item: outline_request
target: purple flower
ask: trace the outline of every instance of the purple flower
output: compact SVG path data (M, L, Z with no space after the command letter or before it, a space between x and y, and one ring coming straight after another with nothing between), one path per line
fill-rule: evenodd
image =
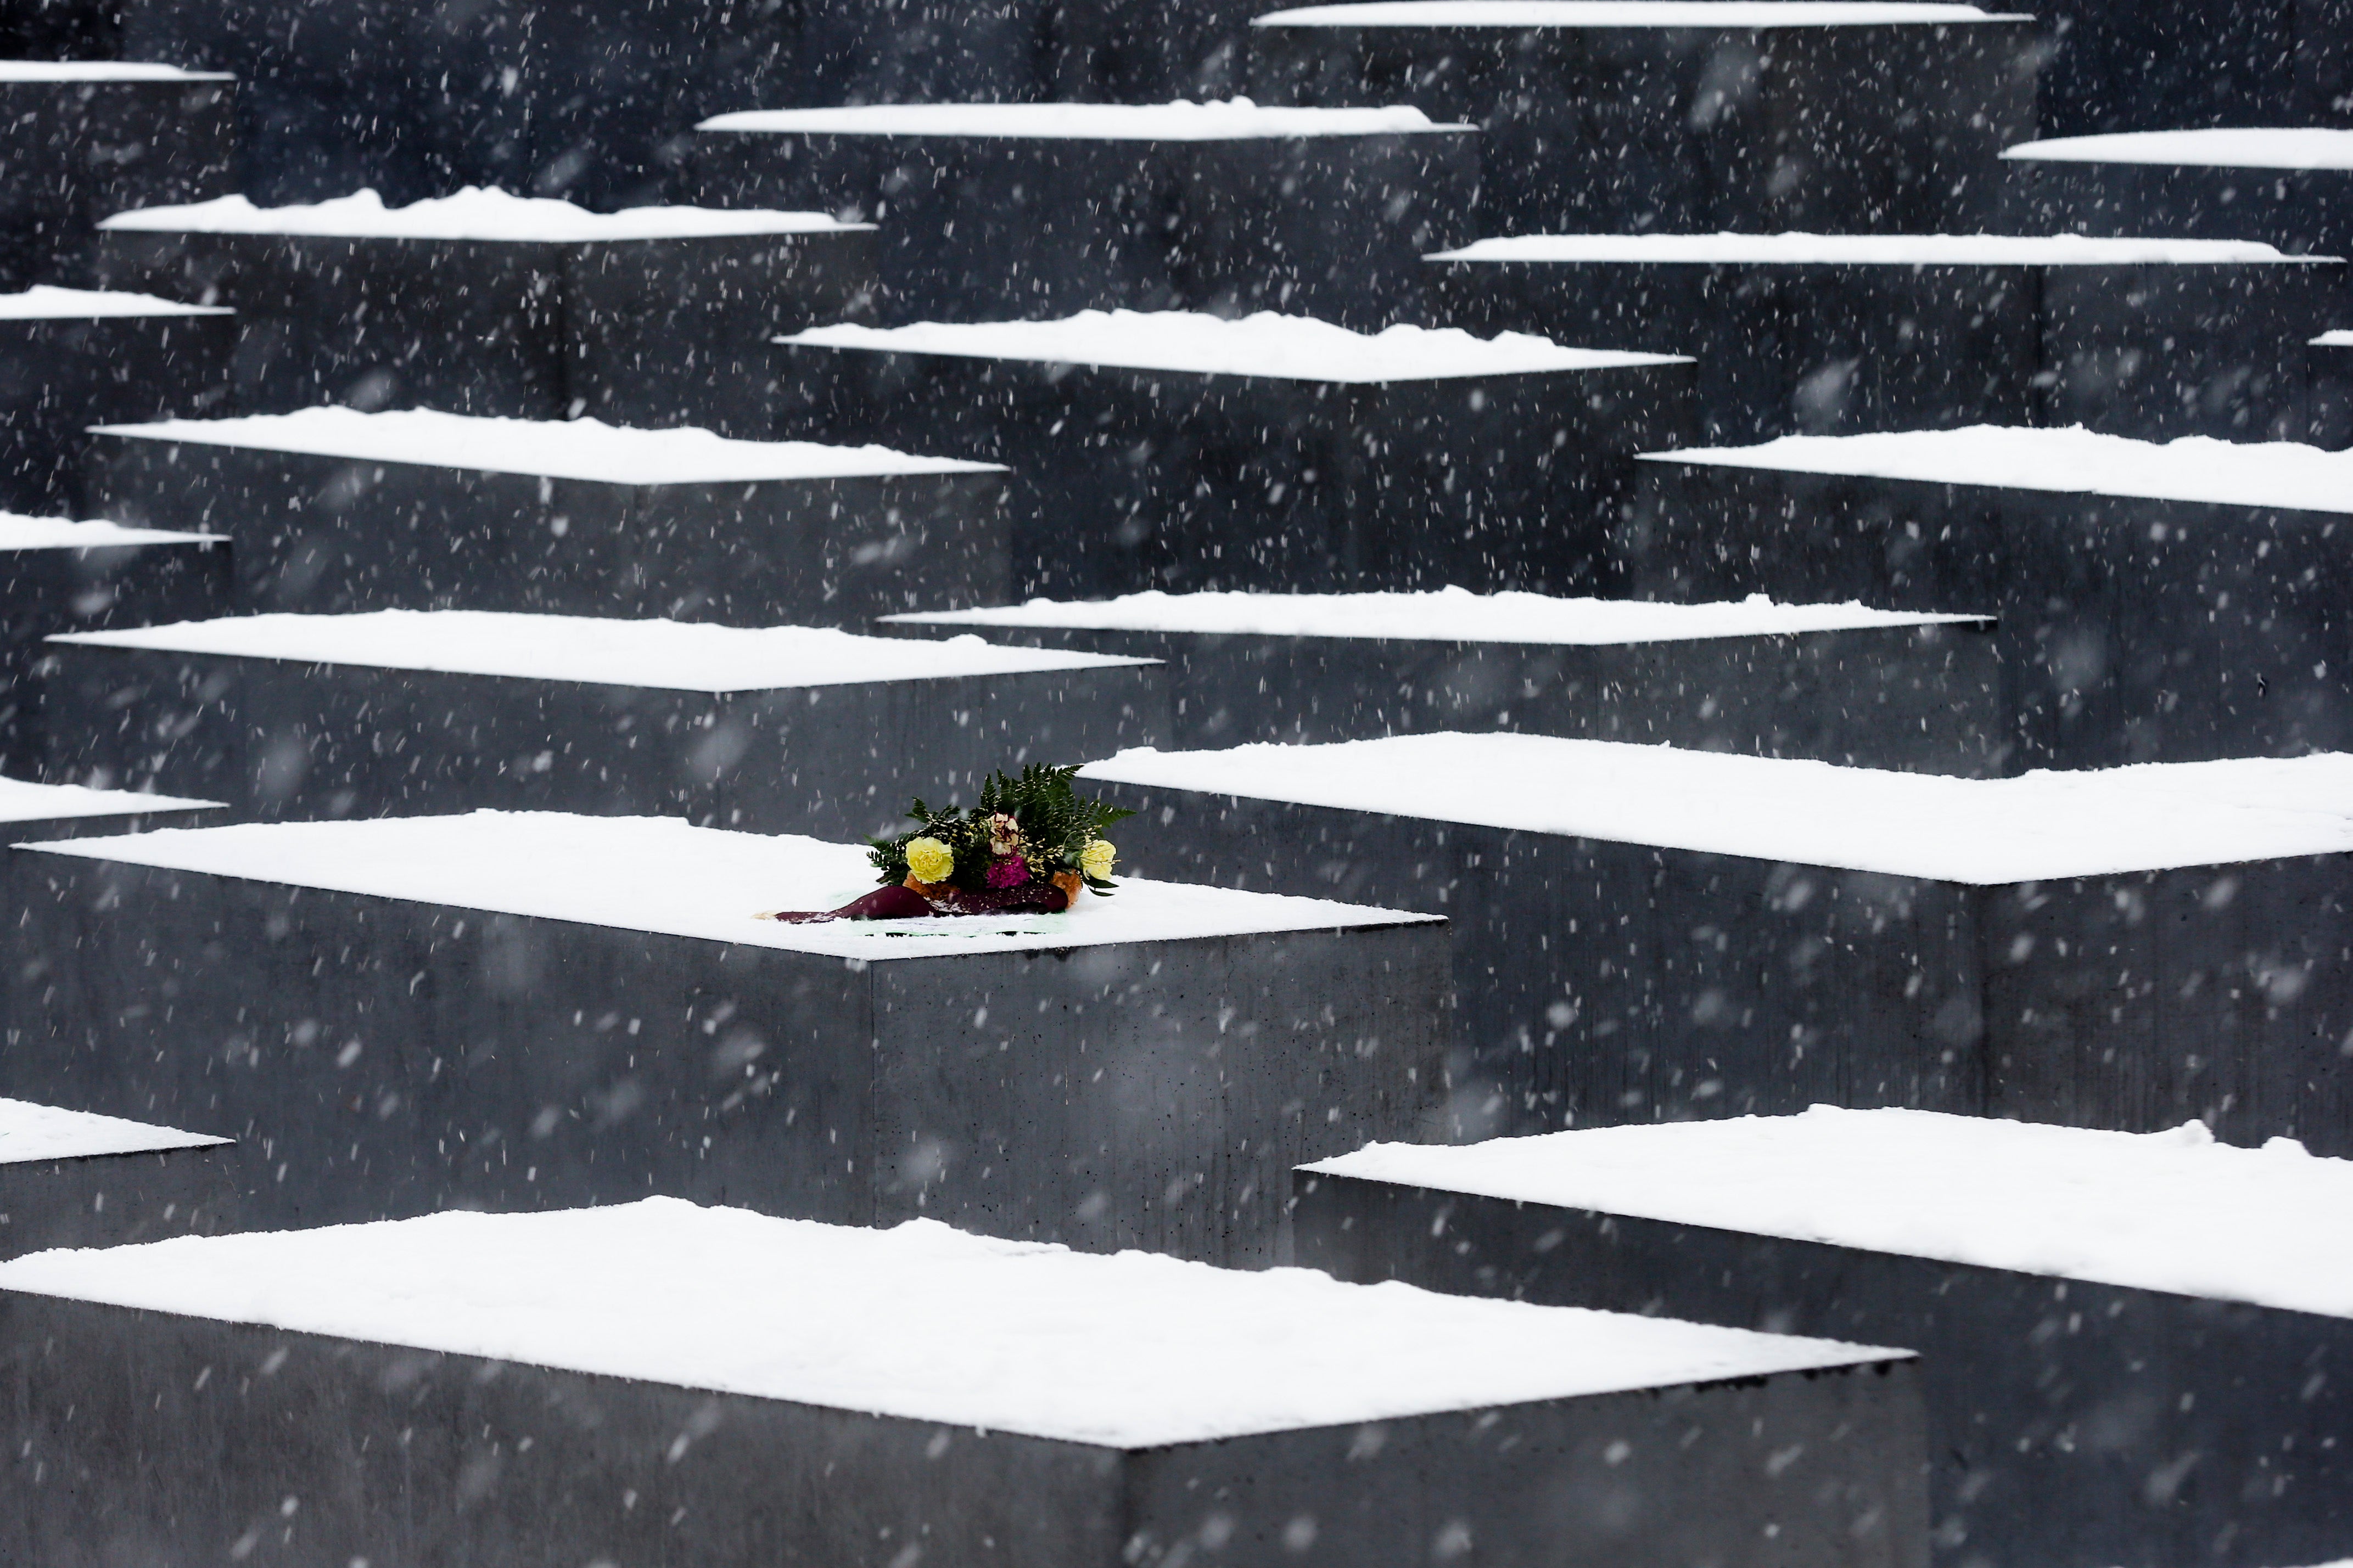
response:
M993 859L986 869L984 880L987 887L996 889L1005 889L1022 886L1030 880L1031 874L1026 859L1022 856L1015 855Z

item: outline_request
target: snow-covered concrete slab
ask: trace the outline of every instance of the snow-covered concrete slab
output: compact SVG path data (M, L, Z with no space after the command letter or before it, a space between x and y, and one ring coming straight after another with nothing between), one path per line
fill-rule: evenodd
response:
M222 796L248 817L368 816L499 807L619 815L667 812L748 830L804 832L852 839L891 829L912 797L973 786L1013 755L1083 757L1170 738L1169 696L1148 658L993 645L969 634L940 642L865 637L833 629L477 612L392 610L345 616L261 615L63 637L47 645L50 776Z
M705 120L695 128L701 132L848 136L994 138L1070 140L1193 142L1469 132L1474 125L1435 123L1419 109L1407 105L1376 108L1308 109L1265 107L1240 100L1144 105L1111 103L992 103L893 104L733 112Z
M1525 235L1485 239L1428 258L1436 262L1762 266L2031 267L2093 267L2284 263L2343 259L2287 257L2271 245L2249 241L1977 234L1910 235L1779 234ZM1639 0L1648 9L1655 0Z
M520 196L500 190L468 186L454 195L389 208L373 188L318 203L261 207L239 195L203 203L130 211L111 216L100 226L103 230L566 244L571 245L836 231L859 227L821 213L712 209L686 205L648 205L599 214L558 199Z
M810 209L881 221L877 310L883 322L1019 321L1150 301L1229 316L1269 307L1364 327L1422 320L1419 253L1467 239L1480 159L1477 127L1394 102L1395 90L1338 107L1265 107L1245 99L1195 103L1046 102L880 103L725 113L698 125L690 193L704 205Z
M1601 531L1627 482L1629 446L1687 444L1691 364L1679 356L1585 350L1524 334L1486 335L1403 324L1364 332L1294 311L1227 319L1199 311L1108 310L1048 320L825 327L780 339L781 427L1008 463L1021 561L1035 563L1008 596L1103 597L1140 589L1427 588L1455 581L1569 592L1597 580Z
M1254 26L1500 28L1517 29L1614 28L1723 29L1964 25L1976 22L2021 20L2021 16L1960 4L1893 3L1889 0L1367 0L1364 2L1280 10L1255 18Z
M206 547L227 542L223 535L122 526L104 520L75 520L0 513L0 552L11 552L58 550L78 552L115 551L152 545Z
M621 423L702 424L766 384L765 340L775 332L857 313L874 290L876 236L871 227L817 212L653 205L599 214L561 200L474 187L392 208L373 189L311 204L261 208L243 195L116 212L98 226L96 273L110 285L236 307L243 314L237 406L259 414L345 403L372 407L432 407L480 415L553 418L586 413Z
M2333 513L2353 512L2353 455L2293 443L2233 443L2199 437L2161 443L2131 439L2083 429L1978 426L1959 429L1881 433L1833 437L1793 437L1747 447L1694 448L1645 455L1646 462L1895 479L1915 483L1997 488Z
M1856 605L1780 605L1763 598L1694 605L1448 589L1419 594L1146 593L1104 601L1033 601L1018 605L887 617L910 635L976 631L1001 642L1162 659L1172 687L1174 750L1261 742L1334 742L1435 731L1488 730L1675 743L1707 749L1969 773L1993 768L2006 726L1988 619L1881 611Z
M863 446L729 439L705 429L620 427L592 419L518 420L416 408L375 413L322 405L290 414L106 426L93 435L92 509L126 524L230 534L244 608L297 612L453 608L719 621L739 626L860 625L876 614L1002 599L1010 568L1009 526L1002 514L1003 469L988 463Z
M475 1378L466 1426L506 1437L525 1400L591 1397L601 1419L539 1426L490 1495L459 1504L459 1449L385 1439L401 1461L314 1489L307 1424L288 1430L269 1394L174 1399L155 1436L201 1418L279 1432L269 1486L301 1500L299 1532L334 1556L386 1550L385 1519L430 1529L462 1505L476 1542L526 1538L569 1558L627 1549L638 1517L698 1555L759 1521L763 1547L821 1562L854 1561L886 1528L944 1556L990 1555L1102 1568L1212 1534L1232 1561L1257 1565L1318 1548L1377 1568L1426 1562L1432 1532L1450 1528L1495 1552L1662 1535L1733 1544L1771 1524L1787 1562L1828 1568L1856 1535L1898 1542L1919 1520L1917 1411L1908 1352L1662 1321L1345 1284L1295 1269L1240 1273L1134 1252L1110 1258L981 1238L923 1221L884 1231L837 1228L654 1198L618 1206L529 1215L465 1215L27 1258L0 1268L0 1301L16 1333L56 1324L60 1344L35 1405L149 1410L151 1400L100 1401L76 1380L100 1374L101 1345L121 1344L133 1384L210 1346L279 1345L269 1386L332 1381L341 1446L365 1453L394 1413L421 1437L464 1378ZM243 1488L245 1442L205 1458L210 1489L195 1489L194 1444L161 1441L132 1491L207 1510ZM637 1506L547 1510L542 1491L585 1473L628 1484ZM1538 1500L1588 1473L1622 1500L1615 1511L1546 1510ZM1703 1477L1712 1501L1700 1526L1669 1500ZM827 1509L782 1506L821 1476ZM390 1395L379 1370L396 1358L411 1369Z
M1129 752L1087 767L1087 778L1366 813L1984 886L2353 852L2353 813L2262 805L2253 790L2229 801L2142 783L2163 766L1976 780L1835 766L1820 763L1537 736L1436 734L1315 747L1252 746L1189 753ZM2204 763L2206 778L2227 780L2233 763ZM2253 763L2267 776L2282 764Z
M786 925L764 912L833 910L875 887L863 846L693 827L680 820L485 812L462 816L282 823L88 841L84 853L18 856L43 891L25 904L23 962L54 965L55 986L20 997L11 1025L26 1043L13 1091L238 1136L238 1175L253 1226L307 1226L440 1210L607 1204L659 1194L846 1224L933 1216L993 1234L1266 1264L1279 1255L1288 1165L1381 1139L1420 1137L1443 1093L1447 927L1431 915L1131 878L1065 914ZM85 1027L77 997L136 978L142 993L171 985L171 1009L121 1013L104 1068L61 1042ZM249 1043L243 1071L190 1076L190 1056L232 1036ZM367 1116L321 1115L359 1095Z
M1457 1134L1798 1110L1831 1100L2138 1129L2199 1116L2235 1141L2301 1136L2324 1153L2353 1152L2353 1090L2329 1065L2353 1018L2327 910L2353 897L2353 811L2342 805L2345 757L2245 760L1968 779L1528 735L1433 733L1346 744L1125 754L1086 770L1108 798L1140 813L1125 826L1137 864L1155 875L1446 912L1452 921L1468 1066L1455 1071Z
M100 426L98 434L124 438L583 480L614 486L706 485L992 471L993 465L900 453L878 447L842 447L801 441L737 441L695 427L651 429L611 426L596 419L537 420L472 416L426 408L364 413L355 408L320 406L287 414Z
M0 824L20 833L26 825L156 816L168 818L216 808L217 803L125 791L95 789L76 785L43 784L17 778L0 778Z
M2335 330L2325 333L2313 340L2312 346L2337 349L2353 349L2353 330Z
M2003 159L2021 162L2108 163L2274 170L2353 170L2353 130L2298 127L2295 128L2225 128L2129 132L2025 142L2004 150Z
M227 1163L219 1154L231 1140L14 1099L0 1099L0 1259L53 1248L116 1247L180 1235L210 1233L234 1218L235 1207Z
M1585 371L1679 363L1678 357L1582 349L1517 332L1481 339L1462 331L1401 324L1366 333L1305 317L1266 312L1229 320L1193 311L1086 310L1058 321L915 324L892 329L849 324L811 329L780 341L825 348L1352 384Z
M1380 1144L1299 1173L1301 1258L1351 1279L1395 1279L1467 1294L1648 1311L1814 1335L1895 1338L1921 1349L1935 1469L1933 1510L1976 1549L2006 1557L2065 1541L2064 1562L2127 1561L2227 1527L2254 1562L2323 1556L2353 1464L2338 1448L2349 1395L2314 1373L2353 1346L2353 1274L2345 1268L2353 1162L2315 1157L2284 1137L2257 1149L2220 1144L2200 1122L2141 1134L1891 1109L1821 1108L1795 1116L1596 1129L1451 1148ZM2193 1451L2200 1481L2149 1509L2148 1479Z
M121 290L99 290L37 285L21 291L0 294L0 321L91 320L126 317L233 315L226 307L192 305L152 295Z

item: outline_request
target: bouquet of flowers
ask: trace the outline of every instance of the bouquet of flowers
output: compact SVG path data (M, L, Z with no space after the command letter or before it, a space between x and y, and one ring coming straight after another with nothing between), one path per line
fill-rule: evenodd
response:
M975 808L935 810L918 798L908 816L920 826L906 834L872 841L870 858L885 886L904 887L928 901L934 913L1056 912L1074 906L1083 889L1109 896L1116 852L1103 832L1134 812L1078 796L1071 784L1078 768L1029 764L1016 777L994 772L984 784Z

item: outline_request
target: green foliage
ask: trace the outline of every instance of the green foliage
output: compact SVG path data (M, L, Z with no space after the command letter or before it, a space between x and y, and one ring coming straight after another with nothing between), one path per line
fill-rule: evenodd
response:
M992 858L992 819L1003 814L1018 824L1021 852L1034 875L1042 879L1062 871L1082 871L1080 859L1087 845L1134 812L1079 795L1071 784L1078 767L1026 764L1018 777L997 771L983 784L976 807L935 809L918 798L907 816L919 826L896 837L871 841L870 858L883 883L903 882L909 875L907 844L919 837L930 837L946 846L955 858L952 885L978 890ZM1099 894L1110 894L1114 885L1106 879L1085 876L1085 884Z

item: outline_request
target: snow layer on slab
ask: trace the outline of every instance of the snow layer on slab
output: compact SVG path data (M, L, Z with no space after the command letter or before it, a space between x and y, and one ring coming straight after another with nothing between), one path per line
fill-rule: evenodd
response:
M1344 108L1262 107L1239 96L1233 100L1145 105L1091 103L981 103L904 104L748 111L725 114L700 122L698 131L773 133L1077 140L1196 142L1472 132L1475 125L1433 123L1420 110L1409 106Z
M1889 612L1855 604L1790 605L1757 594L1742 601L1689 605L1555 597L1514 590L1482 595L1450 586L1434 592L1307 595L1214 592L1173 595L1153 590L1103 602L1058 602L1037 598L1018 606L892 616L885 621L913 625L1071 628L1145 632L1558 645L1611 645L1976 622L1985 617Z
M2353 1161L2316 1158L2285 1138L2256 1150L2218 1144L2200 1122L2147 1136L1904 1110L1856 1110L1820 1107L1799 1115L1574 1131L1451 1148L1380 1144L1306 1168L1317 1172L2073 1279L2353 1318Z
M60 635L49 640L94 646L715 693L765 689L995 676L1147 665L1152 660L1007 647L967 635L939 642L867 637L830 628L784 626L755 629L710 624L475 611L394 610L343 615L267 614L132 629Z
M1644 460L2146 499L2333 512L2353 512L2353 454L2288 443L2242 444L2193 437L2162 444L2092 432L2082 427L2038 428L1980 426L1957 429L1826 437L1791 437L1748 447L1694 448L1642 455Z
M1723 233L1712 235L1533 235L1485 239L1426 259L1468 262L1780 265L2006 266L2097 266L2250 263L2337 259L2287 257L2268 244L2243 241L1978 235L1831 236L1793 232L1774 235ZM1646 5L1672 0L1641 0Z
M69 1159L133 1154L228 1144L232 1140L147 1125L121 1119L0 1098L0 1165Z
M1376 0L1364 4L1347 4L1282 10L1257 17L1252 26L1398 27L1582 28L1768 28L1876 25L1958 24L2029 19L1960 4L1856 3L1758 0Z
M2353 348L2353 330L2339 330L2327 332L2312 341L2311 347Z
M423 409L367 413L343 406L317 406L289 414L205 420L178 419L96 427L99 434L627 485L696 484L1002 471L996 465L908 455L883 447L735 440L699 428L648 429L608 426L594 419L543 421L465 416Z
M192 305L138 292L80 289L37 284L22 291L0 294L0 320L81 320L154 316L184 317L234 314L229 308Z
M227 542L225 536L128 527L106 521L72 521L0 512L0 552L44 549L109 549L153 544L212 544Z
M1518 734L1440 733L1322 745L1250 744L1215 752L1132 750L1082 770L1089 779L1978 885L2353 852L2353 814L2311 809L2304 793L2264 805L2262 769L2250 770L2237 798L2230 798L2232 763L2210 763L2191 792L2152 786L2149 768L1971 779L1845 767L1830 763Z
M216 809L220 803L122 791L96 790L76 785L56 785L0 777L0 823L20 823L141 815L161 811Z
M847 324L813 328L776 341L823 347L1354 384L1605 369L1685 363L1683 357L1560 346L1540 336L1506 331L1488 340L1458 329L1430 329L1404 323L1366 334L1315 319L1263 312L1236 320L1185 311L1089 310L1054 321L916 324L889 329Z
M2001 156L2009 160L2157 164L2276 169L2353 170L2353 130L2302 127L2214 129L2118 133L2031 142L2007 149Z
M21 60L0 60L0 82L41 83L223 81L237 79L228 73L192 71L164 64L100 61L57 62Z
M1440 1295L1397 1283L1345 1285L1313 1270L1234 1271L1137 1251L1105 1257L973 1236L923 1219L886 1230L829 1226L656 1197L617 1206L532 1214L445 1213L413 1220L37 1254L0 1265L2 1289L1052 1439L1138 1448L1906 1358L1910 1353L1607 1312Z
M138 209L111 216L99 225L102 229L459 240L583 243L866 229L871 225L846 224L822 213L653 205L601 215L557 199L522 197L496 189L466 187L455 195L388 209L373 188L315 204L260 208L240 195L196 204Z
M1115 896L1084 895L1075 910L1060 914L791 925L754 918L765 911L833 910L877 886L864 848L789 835L770 837L691 826L681 819L482 811L469 815L320 823L254 824L45 843L26 847L95 859L768 948L869 961L1431 922L1432 917L1326 901L1121 878Z

